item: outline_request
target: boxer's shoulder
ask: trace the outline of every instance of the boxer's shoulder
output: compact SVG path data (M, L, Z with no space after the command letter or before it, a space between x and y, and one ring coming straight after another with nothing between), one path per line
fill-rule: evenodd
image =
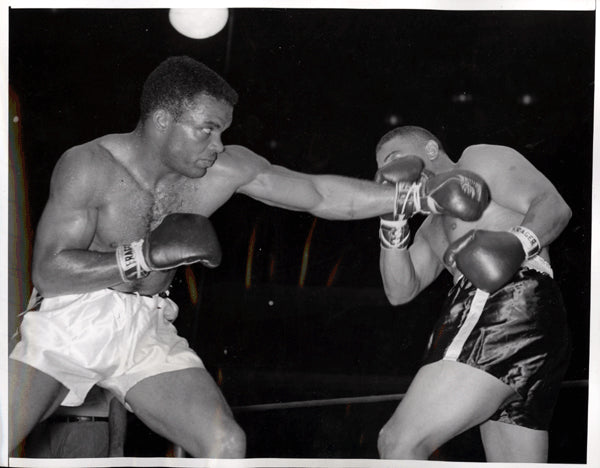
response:
M93 172L97 175L101 175L97 171L104 169L114 169L114 165L121 165L118 148L113 142L107 140L103 137L72 147L63 153L57 165L58 169L76 169L76 170Z
M510 164L523 159L522 155L514 149L506 146L487 144L478 144L466 147L457 163L457 167L466 170L473 170L485 168L495 164Z
M125 167L110 148L104 145L102 139L98 139L70 148L61 155L53 171L52 180L53 193L71 193L75 196L79 195L87 199L91 196L102 199L104 192L120 182L131 183L131 176Z
M267 159L244 147L237 145L228 145L224 152L220 153L214 165L210 169L205 177L212 179L221 179L227 181L227 185L239 187L253 180L260 174L268 170L273 167Z

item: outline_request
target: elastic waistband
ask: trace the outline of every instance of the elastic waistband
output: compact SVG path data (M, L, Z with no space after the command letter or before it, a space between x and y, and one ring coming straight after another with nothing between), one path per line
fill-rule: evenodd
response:
M552 268L549 262L542 257L537 255L532 258L527 260L522 264L521 268L527 268L535 270L540 272L546 274L552 278L554 277Z
M66 423L89 422L108 422L109 418L108 417L86 416L62 415L57 415L49 417L48 421L52 423Z
M535 270L543 274L545 274L553 278L553 270L549 262L542 257L538 255L530 259L526 260L521 264L520 269L525 268ZM453 278L453 284L457 284L464 275L458 269Z
M143 294L133 291L135 292L127 292L118 290L111 288L107 288L118 293L120 293L128 295L132 295L151 298L155 297L168 298L170 293L169 294L169 290L163 291L153 295Z

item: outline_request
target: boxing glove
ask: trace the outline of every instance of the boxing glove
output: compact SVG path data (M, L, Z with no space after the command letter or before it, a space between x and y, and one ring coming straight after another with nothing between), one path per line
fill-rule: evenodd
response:
M467 221L474 221L480 218L490 201L490 195L488 186L482 178L473 172L458 169L434 175L426 170L422 172L420 181L410 187L398 187L397 203L401 205L400 210L405 212L408 218L418 213L427 214L440 214L452 216Z
M381 247L387 249L406 249L410 241L410 231L405 214L398 202L398 197L401 193L405 193L413 187L415 182L421 177L424 167L424 163L418 156L412 155L401 156L392 154L387 157L388 162L378 170L375 176L376 183L387 183L396 184L396 200L394 212L380 217L379 239Z
M375 182L380 183L388 183L392 184L405 183L409 184L418 180L424 167L424 162L417 156L412 155L402 156L398 155L396 156L392 155L388 156L388 162L377 171L375 177Z
M174 213L166 216L160 224L143 238L137 241L119 246L116 251L117 262L123 281L132 281L146 276L152 271L172 269L182 265L192 264L198 262L207 267L213 268L219 265L221 260L221 248L215 231L209 219L201 215L185 213Z
M457 269L477 288L490 293L495 292L509 282L524 261L539 252L539 242L534 234L525 228L519 226L508 231L472 230L452 243L447 249L444 255L444 263L452 269ZM537 247L525 247L528 242L519 237L515 231L527 231L537 241Z

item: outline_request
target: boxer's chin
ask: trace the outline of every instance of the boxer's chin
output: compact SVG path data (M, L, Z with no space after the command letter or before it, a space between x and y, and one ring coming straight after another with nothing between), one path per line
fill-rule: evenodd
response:
M201 178L206 175L207 171L207 168L201 167L195 167L195 168L189 171L186 175L187 177L192 178Z

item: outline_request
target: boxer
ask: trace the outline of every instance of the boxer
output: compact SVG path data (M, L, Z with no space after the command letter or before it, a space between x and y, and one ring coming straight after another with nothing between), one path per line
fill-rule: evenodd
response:
M177 314L177 307L167 294L177 266L197 263L211 269L219 265L222 252L209 216L237 192L274 206L305 212L329 219L350 220L379 216L394 209L395 190L394 186L333 175L308 175L270 164L266 159L241 146L223 146L222 135L231 124L238 95L217 73L189 57L171 57L159 65L147 78L142 90L140 119L133 132L107 135L67 150L58 161L51 179L50 195L37 228L32 271L36 306L26 313L20 329L21 339L10 356L9 449L13 449L41 419L49 416L58 405L79 406L94 384L110 391L156 433L177 444L193 457L232 458L245 456L245 438L221 392L200 359L171 323Z
M383 136L376 148L377 182L397 186L396 198L402 206L380 219L380 267L384 288L389 301L395 305L408 303L446 270L454 276L454 282L432 333L423 362L402 401L379 433L378 447L381 458L402 459L427 459L433 451L455 436L472 427L479 426L487 460L491 462L546 462L548 449L548 429L561 381L569 361L570 345L565 309L550 265L549 246L561 233L570 219L571 211L552 183L519 153L507 147L481 144L467 147L456 163L452 161L435 135L420 127L407 126L394 129ZM426 216L412 240L407 219L420 213ZM442 206L436 201L439 190L449 192ZM445 182L429 185L440 178Z

